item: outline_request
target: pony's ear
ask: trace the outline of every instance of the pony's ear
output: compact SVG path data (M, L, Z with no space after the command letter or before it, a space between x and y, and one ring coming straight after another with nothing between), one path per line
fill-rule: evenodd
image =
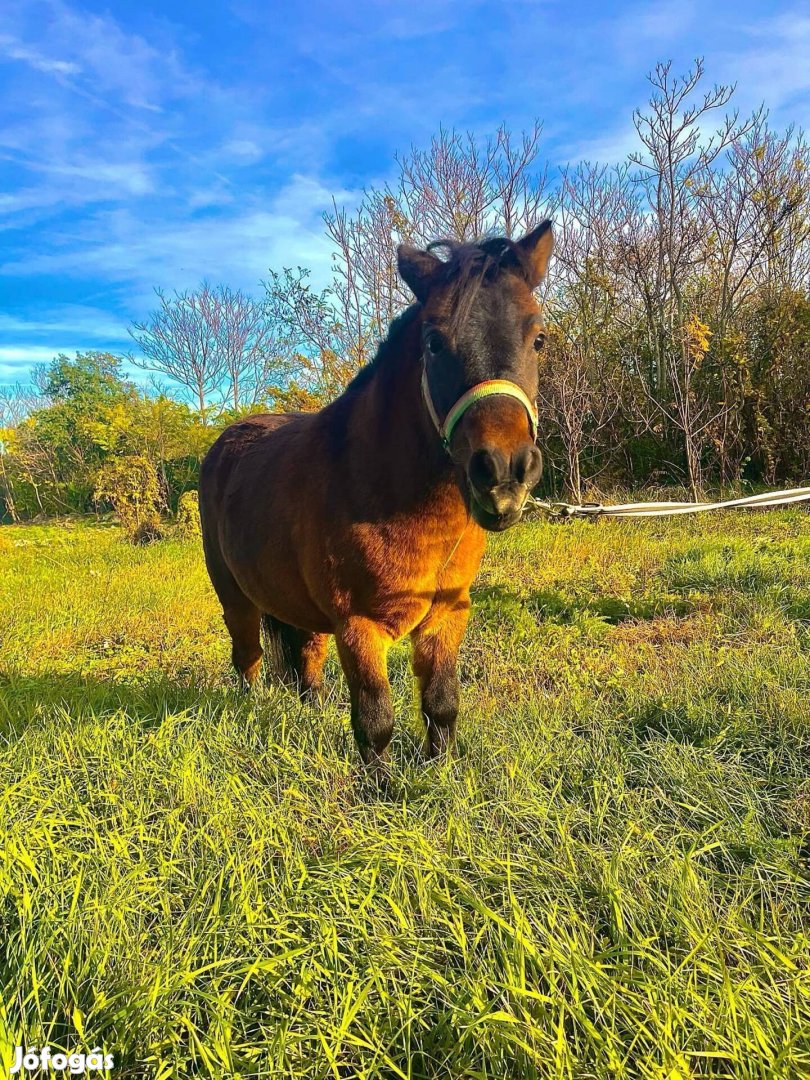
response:
M433 279L442 266L442 261L429 252L415 248L405 244L400 244L397 249L398 268L399 273L416 297L421 303L426 297Z
M554 244L554 240L551 221L547 219L519 241L517 245L523 255L530 272L529 283L533 289L538 286L545 276Z

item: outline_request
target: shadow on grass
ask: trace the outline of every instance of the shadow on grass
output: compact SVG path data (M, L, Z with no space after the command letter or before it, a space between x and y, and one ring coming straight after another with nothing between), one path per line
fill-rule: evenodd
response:
M810 624L810 595L805 594L800 596L788 605L786 609L786 614L792 619L802 623L806 623Z
M167 717L187 716L204 723L228 713L231 719L244 716L246 745L258 735L262 744L282 744L306 766L307 757L332 759L335 767L347 762L363 802L401 802L404 784L412 798L433 784L431 778L439 763L428 763L423 750L424 737L415 699L412 710L403 702L396 711L391 774L381 780L363 766L349 724L349 707L342 678L328 679L323 699L302 699L295 690L272 673L249 692L240 686L235 675L228 674L227 681L206 685L156 674L151 678L128 681L75 673L64 674L49 672L36 675L0 671L0 745L18 740L41 720L47 724L56 712L78 722L123 714L143 735L161 726Z
M698 747L710 747L727 729L727 724L724 716L716 717L712 711L704 709L696 711L683 702L666 702L651 700L634 709L633 729L637 738L642 741L661 739L676 743Z
M237 683L201 687L189 681L174 680L162 675L131 681L108 679L77 673L68 674L48 672L36 675L12 672L0 672L0 730L10 728L19 734L30 720L44 710L61 709L72 716L124 712L138 721L160 720L163 716L197 709L204 705L210 708L222 708L239 700Z

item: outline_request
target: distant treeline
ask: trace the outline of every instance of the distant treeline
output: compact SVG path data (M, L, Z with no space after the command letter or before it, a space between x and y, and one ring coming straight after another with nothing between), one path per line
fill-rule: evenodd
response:
M7 517L90 509L99 490L98 473L108 460L130 457L151 462L165 507L194 485L200 457L224 423L254 409L318 408L333 397L371 356L392 319L412 299L397 278L395 248L400 241L424 245L439 238L469 240L488 234L521 235L546 215L554 219L558 245L544 297L549 330L540 362L540 431L547 462L546 489L580 498L591 488L678 484L692 489L747 480L771 484L810 480L810 154L801 132L771 130L763 109L745 119L730 111L732 87L703 88L701 64L679 79L663 64L651 75L651 101L634 115L637 146L618 167L584 163L555 175L541 162L541 126L515 135L503 126L488 140L442 130L427 147L397 158L397 178L387 187L369 189L354 214L337 208L325 217L325 230L334 247L333 281L323 292L312 288L307 268L271 270L258 300L222 285L159 296L150 318L129 330L138 349L133 361L161 376L172 390L147 394L123 378L120 358L90 353L60 358L38 373L36 388L5 393L0 401L0 491Z
M116 461L149 462L150 474L158 479L158 505L165 510L175 510L180 494L196 486L199 461L218 431L187 405L164 395L147 394L123 376L121 357L91 351L71 359L62 355L37 374L37 385L29 392L21 390L5 394L2 400L6 414L0 433L0 497L4 502L6 520L24 520L39 516L92 511L99 504L96 493L104 488L104 470ZM133 498L143 498L143 492L135 491Z

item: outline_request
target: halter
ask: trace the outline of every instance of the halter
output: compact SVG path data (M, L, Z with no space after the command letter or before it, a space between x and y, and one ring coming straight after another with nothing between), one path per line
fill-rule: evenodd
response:
M449 452L453 432L467 410L477 402L491 396L508 396L520 402L526 410L528 416L532 440L536 440L538 429L538 418L537 409L524 392L517 384L509 380L497 379L480 382L468 390L452 405L442 423L434 406L430 390L426 365L423 361L423 369L421 383L422 392L426 407L445 449Z

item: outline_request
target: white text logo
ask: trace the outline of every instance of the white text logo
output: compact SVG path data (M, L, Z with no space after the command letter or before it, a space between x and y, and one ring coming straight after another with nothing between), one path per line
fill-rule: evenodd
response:
M67 1054L62 1052L52 1053L50 1046L45 1045L38 1052L36 1047L25 1048L16 1045L14 1062L10 1069L9 1075L20 1075L23 1071L32 1072L36 1070L62 1072L67 1072L74 1075L84 1074L91 1071L108 1071L114 1068L113 1054L103 1054L100 1048L95 1048L88 1054L76 1052Z

